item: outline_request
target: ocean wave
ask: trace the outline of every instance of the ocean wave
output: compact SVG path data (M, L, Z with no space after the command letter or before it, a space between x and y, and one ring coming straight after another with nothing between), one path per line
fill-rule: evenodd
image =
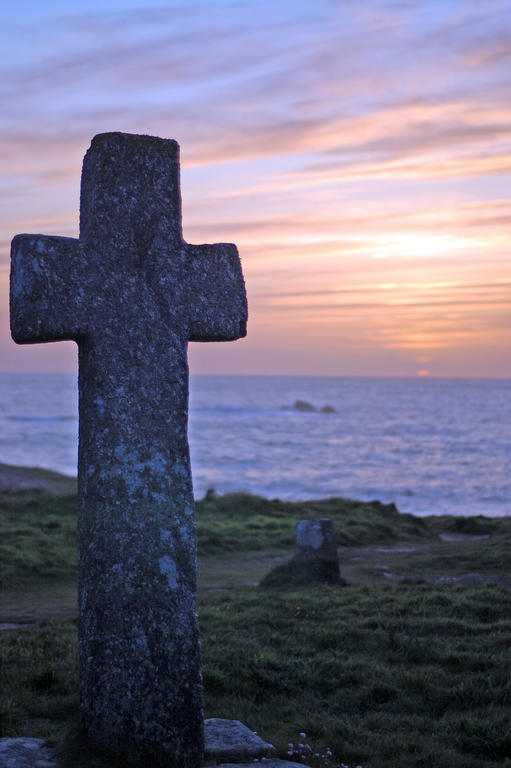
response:
M396 503L400 511L416 514L483 514L501 516L511 513L511 479L508 435L511 422L511 382L479 381L433 381L272 378L217 377L191 379L189 438L194 490L199 499L212 486L220 493L242 489L273 498L297 500L339 496ZM76 382L57 376L32 380L23 376L24 390L20 392L19 380L0 375L0 461L51 468L69 474L76 470L77 434ZM330 402L339 415L333 417L281 407L298 401L306 401L318 407Z

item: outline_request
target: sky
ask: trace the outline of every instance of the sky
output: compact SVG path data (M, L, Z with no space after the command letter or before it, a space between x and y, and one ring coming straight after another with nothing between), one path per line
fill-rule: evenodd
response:
M174 0L167 2L135 0L17 0L0 11L0 196L0 370L73 371L78 366L75 342L17 347L10 339L8 313L9 248L13 235L24 232L77 237L81 161L95 133L119 131L173 138L180 142L184 237L189 243L236 242L249 294L248 338L232 343L190 344L191 373L353 376L511 377L511 0L412 0Z

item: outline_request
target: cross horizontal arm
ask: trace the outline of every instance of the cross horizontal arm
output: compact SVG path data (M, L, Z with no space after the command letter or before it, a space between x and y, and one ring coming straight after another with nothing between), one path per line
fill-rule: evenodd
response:
M33 343L63 340L76 340L86 332L86 303L81 276L83 269L79 241L71 238L22 234L13 239L11 247L10 303L11 333L16 343Z
M247 299L238 251L234 244L218 243L211 245L187 245L187 267L190 272L189 327L188 340L193 341L230 341L246 336L247 312Z
M19 235L13 239L11 258L11 332L16 343L33 343L72 339L79 344L79 591L80 705L83 724L90 737L114 751L135 746L178 768L201 765L203 751L202 679L196 601L196 544L193 494L187 437L188 391L187 341L233 340L246 335L247 301L237 248L231 244L189 245L182 239L178 143L155 137L111 133L95 136L84 160L81 194L80 240L40 235Z

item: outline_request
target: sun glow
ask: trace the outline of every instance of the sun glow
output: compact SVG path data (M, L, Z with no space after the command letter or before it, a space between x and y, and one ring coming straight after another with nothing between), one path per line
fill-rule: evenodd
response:
M19 3L6 4L8 17L19 16L6 37L4 101L10 105L1 129L0 241L0 367L38 369L45 355L63 356L64 344L16 348L9 335L8 308L9 243L17 231L77 237L81 160L93 135L110 129L173 138L180 143L184 239L191 243L230 242L237 244L243 265L250 311L247 339L234 345L199 345L192 360L205 360L202 372L293 373L321 375L377 375L486 376L511 377L511 157L507 62L502 40L505 0L492 0L490 12L482 14L477 3L396 3L391 0L370 0L366 3L235 3L219 0L210 19L205 1L176 3L185 13L186 36L176 27L173 9L149 8L131 14L127 7L145 5L135 0L115 0L116 14L98 0L77 1L79 23L71 22L60 1L30 2L36 15L24 13ZM109 56L104 56L104 40L109 40Z
M426 232L415 233L397 234L383 238L375 244L372 256L379 259L393 257L398 258L409 257L428 258L435 258L457 251L475 248L483 248L486 244L484 240L445 234L432 235Z

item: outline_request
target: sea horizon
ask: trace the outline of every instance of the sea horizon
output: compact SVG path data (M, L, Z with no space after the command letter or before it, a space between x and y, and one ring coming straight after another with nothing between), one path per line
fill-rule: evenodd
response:
M422 381L433 380L474 381L511 381L511 376L445 376L429 374L425 375L375 374L344 374L282 373L249 373L237 372L233 373L217 372L197 372L191 371L188 376L193 377L201 376L220 377L272 378L295 378L328 379L400 379ZM78 376L78 367L76 371L44 370L0 370L0 375L49 375Z
M190 377L189 440L195 498L201 498L210 488L219 493L243 491L281 500L299 501L336 496L395 503L400 511L418 515L436 514L504 516L511 515L511 447L508 437L511 421L511 379L500 378L329 376L222 374L192 373ZM38 466L75 477L77 472L78 397L77 372L30 373L9 371L0 373L0 462L20 466ZM311 412L304 412L294 407L297 400L311 404ZM326 405L334 411L322 413Z

